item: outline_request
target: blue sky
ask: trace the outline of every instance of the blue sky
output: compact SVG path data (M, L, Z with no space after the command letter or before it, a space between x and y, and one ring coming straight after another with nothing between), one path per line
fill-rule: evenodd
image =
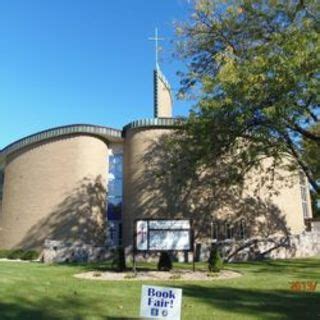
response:
M171 57L173 48L170 42L174 36L173 20L185 19L190 13L187 1L181 0L53 0L1 0L0 7L0 149L18 139L41 130L61 125L77 123L88 123L119 128L133 120L152 116L153 104L152 72L154 65L154 42L148 41L148 37L153 35L155 26L159 28L160 35L167 39L160 44L163 46L161 68L175 91L179 88L179 79L176 75L177 71L182 69L183 65ZM175 100L174 115L186 115L191 103Z

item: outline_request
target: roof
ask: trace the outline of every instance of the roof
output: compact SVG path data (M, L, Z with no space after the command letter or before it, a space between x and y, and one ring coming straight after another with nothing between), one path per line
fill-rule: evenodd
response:
M171 128L178 127L181 123L183 120L176 118L147 118L149 119L144 119L138 120L131 122L125 126L124 125L123 131L124 136L125 132L130 129L141 128Z
M147 119L137 120L130 123L123 127L123 130L115 129L108 127L86 124L76 124L57 127L38 132L18 140L10 144L1 150L0 151L0 170L4 165L4 161L7 155L40 142L48 141L54 138L72 135L84 134L98 137L108 142L122 142L127 130L139 128L173 128L181 124L181 119L171 118L151 118Z
M69 135L84 134L96 136L104 140L112 142L118 142L122 141L122 131L120 130L107 127L85 124L75 124L73 125L62 126L42 131L26 137L16 141L10 144L4 148L0 151L0 165L5 157L9 154L21 149L40 142L46 141L53 138L65 136Z

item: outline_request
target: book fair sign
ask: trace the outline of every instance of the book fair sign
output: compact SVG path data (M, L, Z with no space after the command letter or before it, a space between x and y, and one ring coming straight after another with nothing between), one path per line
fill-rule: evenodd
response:
M143 285L141 292L140 317L145 318L157 319L176 320L181 320L181 311L182 289L172 288L153 286Z

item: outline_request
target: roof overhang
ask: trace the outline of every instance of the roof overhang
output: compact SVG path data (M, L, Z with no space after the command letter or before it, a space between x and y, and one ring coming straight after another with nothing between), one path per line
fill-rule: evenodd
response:
M10 144L4 148L0 151L0 169L4 164L5 158L12 153L40 142L44 142L56 138L73 135L88 135L95 136L102 139L107 142L123 142L122 131L120 130L107 127L91 125L87 124L76 124L72 125L58 127L42 131L32 135L26 137L16 141Z

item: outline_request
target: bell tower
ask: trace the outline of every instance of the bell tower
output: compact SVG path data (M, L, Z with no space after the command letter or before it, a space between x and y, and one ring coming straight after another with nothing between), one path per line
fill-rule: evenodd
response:
M169 84L165 77L158 66L157 65L154 71L154 117L157 118L171 118L172 116L172 100L171 89Z
M160 40L164 40L164 38L159 37L157 28L155 28L155 37L150 37L149 40L155 41L155 63L156 67L155 67L153 76L154 86L154 118L172 118L172 108L173 102L171 90L170 86L168 82L163 74L160 69L158 61L158 54L159 50L158 41Z

